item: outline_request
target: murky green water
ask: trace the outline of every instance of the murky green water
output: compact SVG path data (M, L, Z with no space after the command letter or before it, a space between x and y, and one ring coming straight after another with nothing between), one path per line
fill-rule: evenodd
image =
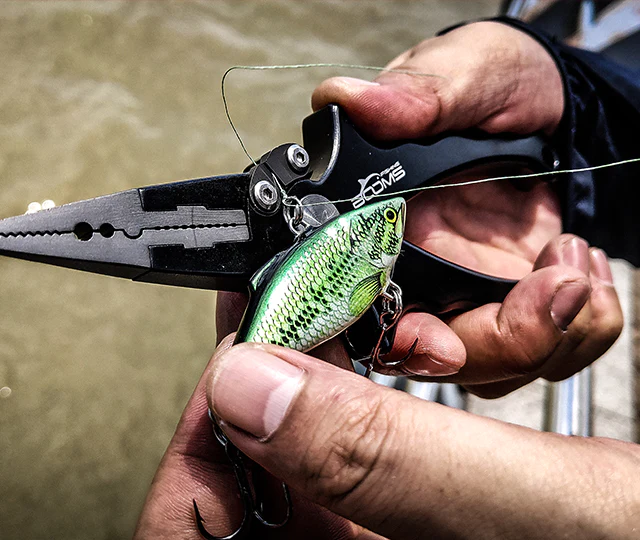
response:
M3 2L0 11L0 218L24 212L29 202L51 199L60 204L142 185L242 170L247 162L225 121L220 98L219 80L226 67L236 64L271 64L313 62L342 62L379 65L449 23L496 13L498 0L308 2L226 0L213 2ZM136 283L0 258L0 389L0 447L0 539L101 539L130 537L151 478L185 403L214 347L214 293ZM313 87L333 70L233 74L228 88L232 113L251 152L256 155L280 143L299 140L300 120L310 112L309 97Z

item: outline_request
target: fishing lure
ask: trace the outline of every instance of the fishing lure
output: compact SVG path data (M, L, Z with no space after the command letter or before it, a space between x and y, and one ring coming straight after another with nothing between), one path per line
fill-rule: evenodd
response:
M270 343L302 351L307 351L341 332L358 319L389 286L393 267L401 249L405 219L405 201L401 197L365 206L342 215L301 239L288 250L277 255L255 274L250 281L250 302L238 331L236 342L255 342Z
M302 233L296 243L289 249L276 255L253 275L250 281L250 301L236 336L235 342L254 342L274 344L305 352L339 334L365 313L379 296L398 290L391 280L393 268L401 249L405 222L405 201L401 197L371 204L341 215L314 231ZM225 539L239 539L249 534L252 516L263 525L270 528L281 527L287 522L291 512L291 504L287 486L283 482L283 491L287 509L284 519L278 523L272 523L263 516L263 505L252 492L245 469L243 455L229 440L212 417L214 432L232 462L244 507L244 515L240 527ZM203 537L209 540L222 540L207 531L195 501L193 501L197 526Z

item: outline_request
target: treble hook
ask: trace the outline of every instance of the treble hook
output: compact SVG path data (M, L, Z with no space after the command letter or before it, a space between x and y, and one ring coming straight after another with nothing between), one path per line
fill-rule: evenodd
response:
M395 367L401 365L412 355L416 348L418 343L418 338L413 342L406 355L397 360L387 360L383 357L382 348L383 341L387 338L390 344L389 349L392 348L395 337L395 327L401 316L403 311L402 291L396 283L390 281L387 287L382 294L382 310L379 316L380 335L376 344L372 351L365 373L365 377L369 377L376 363L384 367Z
M242 453L226 436L212 415L210 410L209 415L213 425L213 430L216 438L223 447L228 458L232 465L243 505L243 518L238 528L232 533L223 537L215 536L206 530L204 520L194 498L193 502L196 524L201 535L207 540L240 540L247 538L252 529L253 518L266 528L278 528L284 526L289 520L292 510L292 506L288 487L282 482L284 498L286 505L286 514L283 520L277 523L272 523L263 516L264 508L264 501L258 500L257 489L255 497L252 493L251 485L248 479Z

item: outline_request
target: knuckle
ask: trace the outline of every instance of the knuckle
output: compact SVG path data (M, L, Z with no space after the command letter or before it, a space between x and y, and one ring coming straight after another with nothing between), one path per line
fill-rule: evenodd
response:
M603 328L603 341L607 344L607 348L611 346L618 338L622 332L624 324L623 318L615 318L614 320L610 320Z
M624 324L624 318L621 311L619 312L611 312L600 318L597 324L596 330L598 339L608 348L615 342L622 332Z
M365 392L361 395L348 397L337 393L332 399L331 407L325 416L329 424L316 431L322 434L322 440L315 440L306 453L303 468L305 490L319 503L329 508L349 504L350 500L358 500L376 481L373 474L384 469L381 458L386 450L386 441L392 440L395 422L383 393L377 387L375 391Z
M434 42L434 38L428 38L423 40L417 44L407 51L407 59L411 59L416 57L424 53L429 51L433 46Z
M502 363L503 375L507 378L517 377L525 375L529 375L537 372L543 368L552 351L534 354L529 342L531 338L529 329L525 321L519 318L508 317L501 320L495 335L495 351L501 350L505 352L504 356L510 359Z
M545 379L554 382L563 380L577 373L597 360L612 346L621 333L623 325L623 318L618 315L612 314L608 316L602 316L592 323L587 332L572 337L575 346L573 350L564 355L562 366L544 375Z

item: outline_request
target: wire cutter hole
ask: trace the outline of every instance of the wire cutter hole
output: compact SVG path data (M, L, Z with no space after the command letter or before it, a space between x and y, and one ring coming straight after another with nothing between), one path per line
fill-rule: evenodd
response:
M99 230L100 234L105 238L111 238L114 234L115 230L113 226L108 223L104 223L100 226Z
M81 223L76 224L73 231L76 238L82 241L87 241L91 239L93 235L93 228L88 223L84 222L79 222Z

